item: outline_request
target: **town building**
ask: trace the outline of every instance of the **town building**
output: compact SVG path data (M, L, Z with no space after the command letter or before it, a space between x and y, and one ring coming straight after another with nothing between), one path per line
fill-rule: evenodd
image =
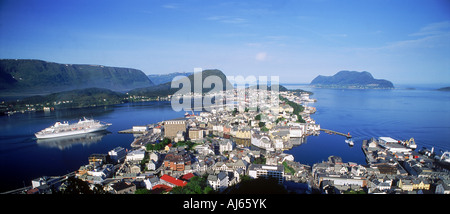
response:
M145 150L143 149L136 149L138 150L133 150L127 153L126 157L126 161L135 162L139 162L143 160L145 156Z
M160 177L160 183L168 186L173 188L174 187L178 186L182 187L186 185L187 183L187 182L173 177L166 174L164 174L164 175Z
M136 190L136 185L132 183L123 181L121 181L116 183L115 183L111 185L112 193L117 194L134 194L134 193Z
M149 130L148 126L133 126L132 129L133 132L145 132Z
M274 166L268 165L256 164L252 164L251 166L250 164L248 171L248 175L252 178L261 178L259 177L268 178L274 178L279 182L277 183L282 184L284 180L284 167L281 165Z
M217 174L210 174L207 179L208 185L216 191L220 191L221 192L227 188L229 184L229 182L228 173L224 172L221 172Z
M184 150L179 152L177 151L172 151L168 153L165 157L164 162L164 167L171 169L169 170L178 171L184 171L187 165L191 165L191 158L189 154L185 151Z
M189 131L189 138L192 140L199 140L203 139L204 135L203 133L204 133L202 129L196 128L190 128Z
M125 149L121 147L117 147L112 150L108 152L108 154L110 158L113 163L117 163L122 162L125 158L127 153Z
M177 135L179 132L184 133L186 132L186 121L183 117L183 119L173 120L168 120L164 122L164 137L166 137L170 139L173 139L177 137Z
M219 152L222 153L226 151L227 152L229 152L233 150L234 146L233 142L231 140L227 139L228 140L223 140L219 142Z

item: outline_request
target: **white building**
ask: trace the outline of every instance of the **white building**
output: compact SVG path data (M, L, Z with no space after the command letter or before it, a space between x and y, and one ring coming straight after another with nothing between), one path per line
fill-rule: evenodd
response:
M257 133L253 133L251 136L251 144L257 147L267 149L273 149L272 143L269 137L264 135L261 135Z
M268 165L257 164L253 164L249 166L249 171L248 173L251 178L258 178L262 177L265 178L269 178L269 177L277 179L278 183L281 184L283 183L284 171L284 167L281 165L274 166Z
M150 170L156 170L156 164L154 160L149 160L149 162L147 164L147 169Z
M133 126L132 128L133 132L145 132L149 130L147 126Z
M224 140L219 143L219 149L220 153L222 153L226 151L232 151L233 149L233 142L231 140L227 139L228 140Z
M208 183L208 185L217 191L221 191L225 190L228 186L229 182L228 174L225 172L220 172L219 174L215 175L209 175L207 179Z
M296 126L292 127L290 127L289 132L291 138L297 138L302 137L304 132L303 131L301 127L299 126L294 127Z
M126 150L124 148L120 147L117 147L112 150L108 152L108 154L113 161L117 163L123 161L126 155Z
M143 160L145 156L145 150L143 149L136 149L138 150L133 150L129 152L128 153L126 156L126 161L138 162Z

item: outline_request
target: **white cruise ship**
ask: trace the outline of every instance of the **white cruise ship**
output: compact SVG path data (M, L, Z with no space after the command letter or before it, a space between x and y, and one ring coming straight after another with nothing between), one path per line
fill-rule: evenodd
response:
M113 124L109 123L103 123L96 120L83 118L83 120L80 119L78 123L70 124L67 122L57 122L52 126L38 132L34 134L38 139L53 138L73 135L90 133L92 132L101 131L106 129Z

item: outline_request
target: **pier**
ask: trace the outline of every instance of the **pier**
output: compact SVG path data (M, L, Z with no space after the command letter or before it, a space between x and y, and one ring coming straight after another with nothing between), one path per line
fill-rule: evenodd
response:
M144 134L147 132L145 131L135 131L132 129L128 129L126 130L118 131L119 134Z
M329 134L335 134L343 136L348 138L352 138L352 134L351 136L350 133L347 134L331 130L327 129L321 129L319 130Z

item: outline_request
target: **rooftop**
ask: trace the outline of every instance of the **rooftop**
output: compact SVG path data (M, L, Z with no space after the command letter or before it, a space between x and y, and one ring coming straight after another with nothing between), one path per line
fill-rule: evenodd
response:
M171 176L170 176L166 174L163 174L165 175L161 176L160 180L164 180L164 181L168 182L177 186L181 186L182 187L186 185L187 183L186 181L180 180Z

